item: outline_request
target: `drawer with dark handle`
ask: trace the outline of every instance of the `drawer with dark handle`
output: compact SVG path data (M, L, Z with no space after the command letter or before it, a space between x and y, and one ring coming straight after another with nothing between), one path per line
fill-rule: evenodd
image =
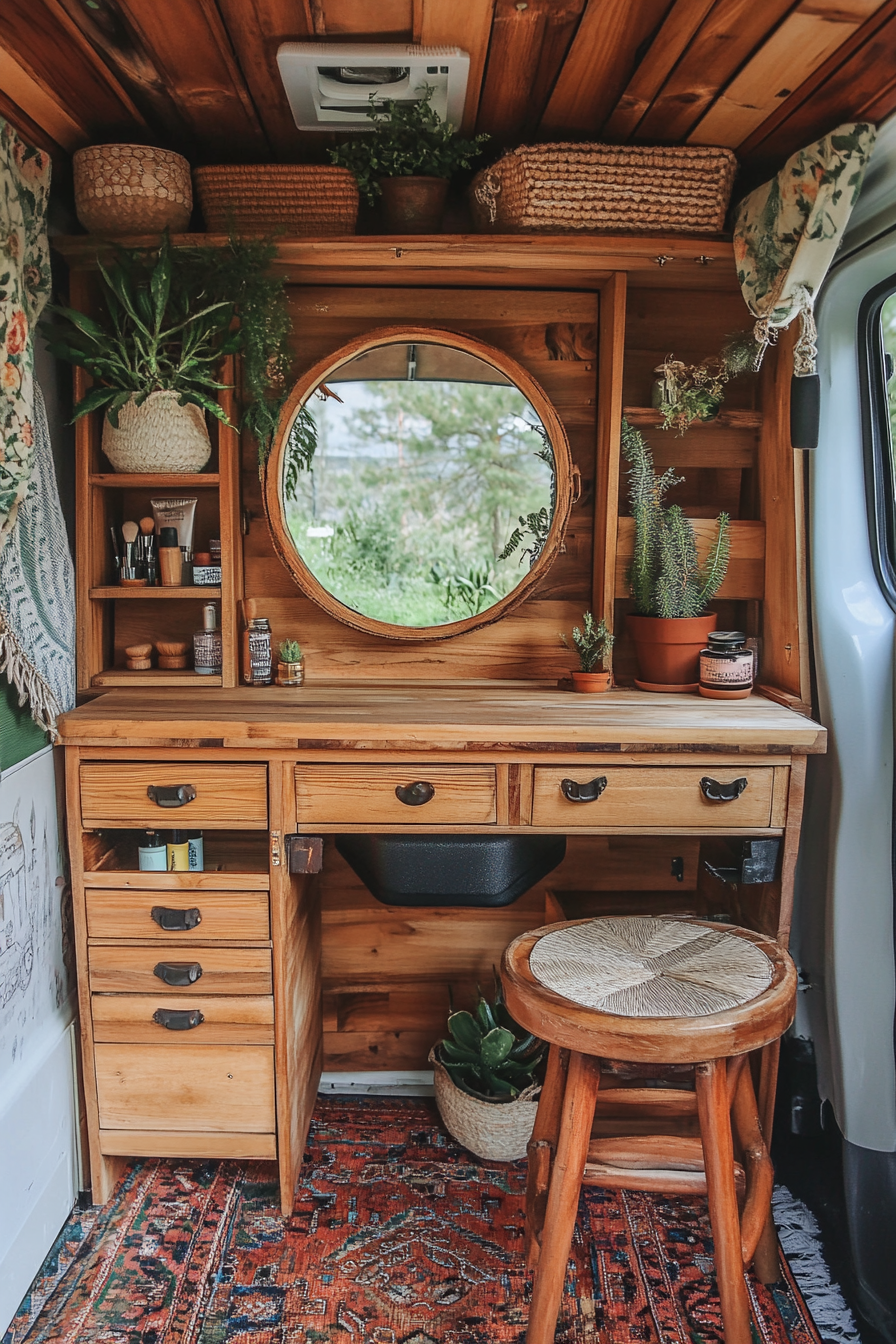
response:
M99 1042L138 1044L168 1042L173 1050L188 1042L210 1044L272 1044L274 1040L273 1000L271 996L243 995L205 995L203 980L200 995L169 990L161 1001L157 994L117 994L95 993L90 997L94 1039Z
M114 826L137 828L164 825L199 825L206 829L258 829L267 827L267 769L263 764L197 763L179 761L130 763L84 762L80 768L81 806L83 824L87 829Z
M532 824L538 826L605 828L631 828L665 830L677 828L697 830L765 828L770 827L774 766L721 767L708 774L704 768L656 765L652 766L602 766L599 773L587 767L535 766L534 773Z
M90 987L92 992L162 994L174 987L189 993L206 994L268 994L272 992L271 955L269 948L230 947L211 945L195 948L173 945L166 947L164 957L160 959L158 946L108 945L92 944L88 951Z
M496 775L494 765L374 764L367 765L308 763L296 766L297 817L300 829L315 826L334 827L392 823L396 826L494 825L496 821Z
M88 888L86 894L88 933L91 939L123 938L168 943L186 935L191 942L222 940L246 942L267 942L270 937L269 897L267 891L243 891L225 892L200 890L187 892Z

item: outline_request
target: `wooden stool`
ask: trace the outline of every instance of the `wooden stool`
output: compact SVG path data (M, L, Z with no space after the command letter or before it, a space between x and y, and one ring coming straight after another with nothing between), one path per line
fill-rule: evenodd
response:
M581 920L548 926L519 936L504 952L501 973L507 1008L523 1027L551 1044L548 1065L529 1153L526 1240L529 1267L536 1270L526 1344L547 1344L554 1339L581 1184L676 1193L707 1192L726 1344L751 1344L749 1301L744 1274L763 1241L767 1263L775 1244L770 1212L773 1173L759 1118L747 1054L777 1042L794 1017L797 974L790 957L769 938L745 929L686 918L623 916ZM696 1113L700 1136L641 1135L591 1141L603 1059L650 1066L695 1065L695 1091L628 1088L628 1099L653 1116L665 1110ZM741 1161L736 1164L731 1120ZM738 1187L745 1198L739 1214Z

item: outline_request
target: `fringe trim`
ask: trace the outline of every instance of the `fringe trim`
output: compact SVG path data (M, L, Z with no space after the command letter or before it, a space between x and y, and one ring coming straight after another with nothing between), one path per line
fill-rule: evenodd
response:
M829 1269L824 1259L820 1228L812 1212L784 1186L776 1186L772 1198L772 1209L781 1247L811 1315L823 1339L831 1344L861 1344L861 1338L852 1313L845 1301L838 1285L832 1282Z
M52 742L58 741L56 719L62 711L55 694L49 684L28 658L24 650L9 626L4 612L0 608L0 673L4 674L17 692L19 707L30 703L31 715L36 724L50 735Z

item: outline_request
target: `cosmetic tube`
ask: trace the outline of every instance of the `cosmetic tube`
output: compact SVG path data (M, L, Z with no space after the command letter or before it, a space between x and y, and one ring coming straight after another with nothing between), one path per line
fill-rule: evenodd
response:
M177 538L184 562L192 562L195 514L197 497L179 497L177 498L152 498L150 501L155 522L156 534L161 538L161 528L173 525L177 530Z
M170 830L166 844L167 856L167 871L189 871L189 842L185 831L179 830Z

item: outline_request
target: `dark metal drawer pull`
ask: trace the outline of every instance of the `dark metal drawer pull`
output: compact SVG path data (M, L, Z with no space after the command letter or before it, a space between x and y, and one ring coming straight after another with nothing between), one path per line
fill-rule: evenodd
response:
M202 975L202 966L197 962L159 962L154 968L153 974L168 985L174 987L184 987L194 984Z
M154 922L164 931L184 931L193 929L201 923L201 911L197 908L177 909L157 906L151 908L151 916Z
M710 777L702 777L700 781L700 787L704 797L713 802L732 802L741 796L748 786L748 781L746 777L740 777L730 782L725 783L717 781Z
M179 808L196 799L196 790L194 786L189 784L168 786L157 786L151 785L147 787L147 797L161 808Z
M420 806L430 801L435 793L435 788L432 783L425 781L417 781L408 785L400 785L396 787L395 792L399 801L408 806Z
M205 1020L203 1014L199 1009L185 1010L179 1010L160 1008L153 1013L153 1021L169 1030L176 1031L184 1031L193 1029L201 1024Z
M606 788L608 782L606 776L600 776L583 785L569 778L562 779L559 786L564 796L568 801L576 803L586 803L598 800Z

